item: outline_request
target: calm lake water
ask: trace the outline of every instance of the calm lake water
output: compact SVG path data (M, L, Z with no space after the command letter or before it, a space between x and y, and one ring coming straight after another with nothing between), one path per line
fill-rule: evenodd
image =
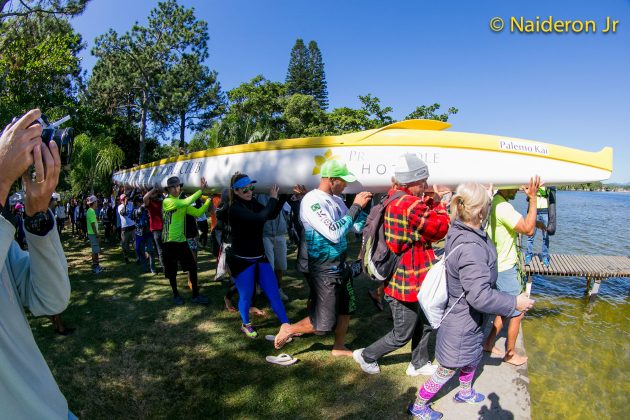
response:
M603 280L598 299L590 305L584 297L585 279L568 277L535 277L531 297L537 301L533 310L529 312L523 324L526 350L529 357L530 390L532 405L532 417L536 419L585 418L608 419L629 418L630 400L630 278ZM550 238L550 253L594 255L630 255L630 193L572 192L559 191L557 197L558 224L556 234ZM515 202L515 207L525 214L526 204L523 194L519 194ZM538 231L535 244L535 252L540 252L541 239Z

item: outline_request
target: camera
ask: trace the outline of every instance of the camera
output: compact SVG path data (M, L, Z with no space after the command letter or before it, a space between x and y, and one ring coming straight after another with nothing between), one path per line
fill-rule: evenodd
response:
M58 128L58 126L69 120L69 115L51 124L48 122L47 118L43 113L38 121L42 125L43 129L41 136L43 142L48 146L50 141L54 141L57 145L59 150L62 165L64 166L69 164L74 140L74 128L71 127L67 128Z

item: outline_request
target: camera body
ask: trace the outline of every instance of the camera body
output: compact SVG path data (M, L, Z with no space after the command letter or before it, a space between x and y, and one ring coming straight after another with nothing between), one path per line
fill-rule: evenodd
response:
M57 144L59 150L62 166L69 165L71 153L73 148L74 134L74 128L58 128L57 126L68 120L70 117L66 117L50 125L47 118L43 113L39 121L43 128L41 136L43 142L48 146L51 140Z

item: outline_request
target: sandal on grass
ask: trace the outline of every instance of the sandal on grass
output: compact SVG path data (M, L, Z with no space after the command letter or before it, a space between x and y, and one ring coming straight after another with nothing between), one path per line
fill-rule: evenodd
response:
M266 356L265 360L270 363L275 364L277 364L283 366L288 366L294 364L299 360L287 354L281 354L277 356Z

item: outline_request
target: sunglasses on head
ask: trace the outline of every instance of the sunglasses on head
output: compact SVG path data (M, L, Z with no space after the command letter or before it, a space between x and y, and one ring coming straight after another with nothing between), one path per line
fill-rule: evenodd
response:
M241 191L244 193L255 190L255 186L253 185L249 185L251 186L248 186L241 188Z

